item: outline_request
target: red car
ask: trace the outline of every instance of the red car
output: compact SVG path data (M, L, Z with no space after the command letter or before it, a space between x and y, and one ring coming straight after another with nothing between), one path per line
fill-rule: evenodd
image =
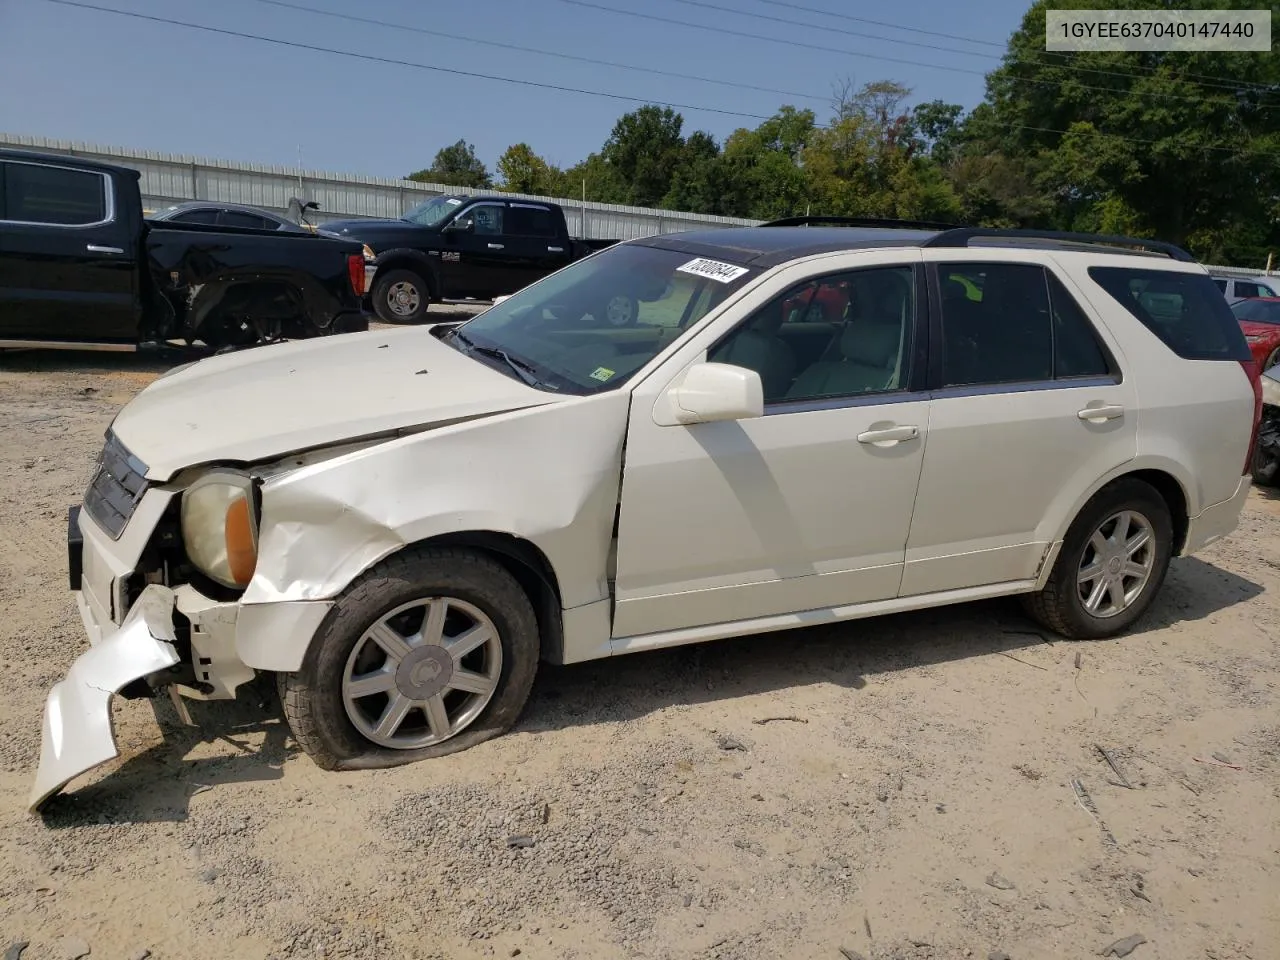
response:
M1280 361L1280 297L1242 299L1230 305L1238 321L1260 370L1266 370Z

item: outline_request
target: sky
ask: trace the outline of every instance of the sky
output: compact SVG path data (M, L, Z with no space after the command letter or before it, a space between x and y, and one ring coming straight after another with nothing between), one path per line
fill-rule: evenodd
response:
M753 127L784 104L812 108L825 121L835 83L896 80L913 89L912 101L941 99L971 108L983 99L983 73L995 67L1030 0L896 0L396 0L197 0L75 0L83 3L304 45L293 47L39 0L0 0L0 132L44 136L99 144L393 178L430 165L437 150L463 137L491 170L506 146L524 141L555 165L570 166L601 147L618 116L647 102L680 103L686 130L704 129L721 140L739 126ZM638 67L724 81L718 84L625 68ZM386 22L389 26L325 16L317 11ZM548 87L564 87L634 99L614 99ZM681 24L644 19L621 11L639 12ZM498 77L546 85L541 87L502 82Z

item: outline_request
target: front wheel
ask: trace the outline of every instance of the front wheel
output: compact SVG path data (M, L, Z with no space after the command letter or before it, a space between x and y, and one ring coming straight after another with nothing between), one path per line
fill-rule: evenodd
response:
M460 751L507 731L518 717L531 690L539 659L539 639L536 618L526 593L504 568L483 555L468 551L424 548L391 558L365 574L343 594L320 627L300 671L282 676L281 694L287 721L302 749L323 769L365 769L389 767Z
M425 320L430 302L430 289L425 279L416 272L406 269L396 269L376 274L371 298L374 309L379 318L387 323L406 324L420 323Z
M1043 590L1027 597L1024 602L1029 615L1046 627L1070 639L1095 639L1116 635L1127 629L1147 611L1164 581L1172 555L1172 521L1167 503L1153 487L1139 480L1120 480L1099 491L1085 506L1069 530L1052 573Z

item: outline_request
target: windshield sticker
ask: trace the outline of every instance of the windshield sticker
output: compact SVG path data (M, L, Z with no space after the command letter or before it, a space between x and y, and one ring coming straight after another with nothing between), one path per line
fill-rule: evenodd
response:
M714 280L721 283L730 283L749 271L746 268L705 258L697 258L677 268L680 271Z
M462 202L462 200L455 198L447 198L445 202L450 205L460 205Z
M593 379L602 382L606 382L614 376L616 371L603 367L597 367L589 376Z

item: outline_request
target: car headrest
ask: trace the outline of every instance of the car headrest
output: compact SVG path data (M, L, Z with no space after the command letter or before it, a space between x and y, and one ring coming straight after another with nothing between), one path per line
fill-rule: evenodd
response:
M861 321L847 324L841 336L840 349L843 356L848 361L874 367L891 367L897 355L901 334L901 326L892 324Z

